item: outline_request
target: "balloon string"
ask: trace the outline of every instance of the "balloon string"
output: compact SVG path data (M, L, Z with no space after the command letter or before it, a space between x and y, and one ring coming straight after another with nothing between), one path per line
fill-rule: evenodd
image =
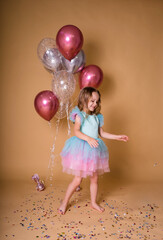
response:
M48 167L48 171L49 169L50 173L47 177L46 180L50 180L50 186L52 186L53 177L54 165L56 159L58 158L59 154L55 154L55 150L57 137L59 132L59 127L61 127L60 124L60 118L56 120L56 132L54 137L54 141L52 147L50 149L50 157ZM70 122L70 120L69 116L70 110L74 105L75 101L76 103L77 98L76 97L70 105L70 103L66 104L66 113L67 117L68 133L69 138L71 134ZM50 121L49 120L48 124L51 129L52 127L52 125Z
M67 120L68 128L68 135L70 138L71 131L70 126L69 113L69 104L67 104L66 107Z
M52 186L53 175L54 165L54 161L56 157L56 155L54 153L55 149L55 145L57 137L59 130L60 119L59 118L56 122L56 133L54 139L53 145L52 145L50 153L50 157L49 161L48 168L50 171L50 175L51 176L47 177L46 181L49 177L50 182L51 180L50 186ZM51 122L49 125L51 129Z
M74 106L74 102L75 104L76 102L78 98L79 97L76 97L69 106L70 108L68 109L70 109Z
M48 124L51 129L51 123L52 122L48 121Z

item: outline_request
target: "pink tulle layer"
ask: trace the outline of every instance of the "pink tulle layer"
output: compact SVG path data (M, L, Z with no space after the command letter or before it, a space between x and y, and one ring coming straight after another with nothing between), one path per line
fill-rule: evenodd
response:
M62 156L62 160L63 172L84 178L85 178L88 176L93 176L94 173L96 173L99 175L100 175L106 172L110 172L109 166L108 163L108 158L99 159L95 161L90 159L88 160L87 158L87 162L80 161L78 160L83 158L80 156L76 156L76 160L73 160L74 156L71 156L71 154L67 154L66 158Z

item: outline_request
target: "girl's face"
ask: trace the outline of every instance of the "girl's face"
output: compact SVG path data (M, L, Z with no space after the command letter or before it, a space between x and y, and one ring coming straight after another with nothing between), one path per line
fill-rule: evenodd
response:
M88 103L88 110L91 112L93 112L96 108L98 105L99 98L99 94L97 92L93 92L91 97L89 98Z

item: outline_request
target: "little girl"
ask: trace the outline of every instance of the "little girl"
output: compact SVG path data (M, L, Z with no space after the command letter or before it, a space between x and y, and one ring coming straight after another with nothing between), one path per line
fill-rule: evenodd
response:
M98 187L98 175L110 171L108 163L109 157L108 149L102 140L97 136L99 135L104 138L118 140L127 142L129 138L125 135L115 135L105 132L102 127L104 123L103 120L103 116L100 112L101 106L101 96L99 91L91 87L84 87L80 92L78 100L78 105L72 111L70 115L70 119L74 124L74 131L75 135L66 141L65 145L61 153L63 170L65 172L75 175L74 179L69 185L66 192L64 199L61 204L58 210L59 214L65 214L68 203L72 195L81 182L82 178L90 177L90 187L91 203L91 207L99 211L99 212L103 212L104 208L97 204L96 199Z

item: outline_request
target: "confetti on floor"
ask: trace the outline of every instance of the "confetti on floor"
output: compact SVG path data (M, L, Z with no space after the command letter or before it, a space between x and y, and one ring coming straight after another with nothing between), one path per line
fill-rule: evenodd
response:
M70 206L65 215L60 215L56 212L64 192L60 190L60 195L54 191L49 191L52 189L49 189L42 194L36 193L28 195L18 206L17 208L1 219L4 223L6 231L4 229L1 235L2 239L15 239L17 240L22 239L19 234L29 237L27 236L32 236L32 239L68 240L77 239L92 239L96 240L107 239L139 239L148 240L146 239L158 240L162 240L163 230L161 224L160 214L159 216L160 207L155 203L147 201L141 202L137 208L133 207L124 199L117 199L106 194L104 199L102 199L101 204L105 209L105 213L99 213L89 207L90 201L82 196L87 194L83 189L80 193L75 193L75 194L70 202Z

